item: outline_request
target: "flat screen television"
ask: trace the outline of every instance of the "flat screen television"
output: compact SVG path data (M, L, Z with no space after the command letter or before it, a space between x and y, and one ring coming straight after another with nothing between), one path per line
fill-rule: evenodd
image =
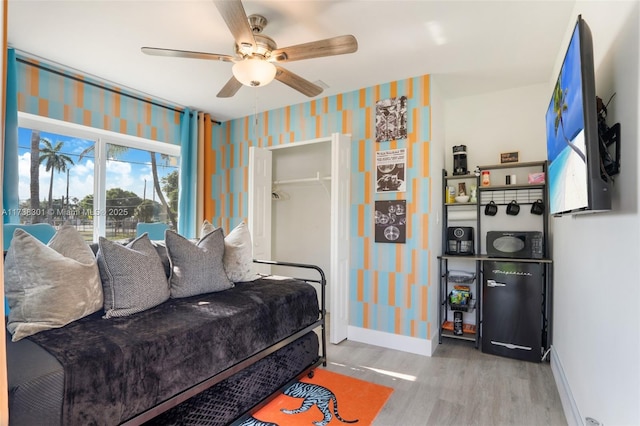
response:
M611 210L611 194L610 181L601 176L594 65L593 46L591 31L584 20L579 15L554 88L546 115L547 155L549 163L547 180L549 188L550 214L556 215L604 211Z

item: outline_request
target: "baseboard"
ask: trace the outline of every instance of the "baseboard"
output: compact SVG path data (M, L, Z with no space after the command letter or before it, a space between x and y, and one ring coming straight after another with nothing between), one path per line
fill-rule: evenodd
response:
M360 327L348 326L348 340L382 347L416 354L426 356L431 356L437 345L432 344L431 340L422 339L385 332L361 328Z
M552 373L558 390L568 426L583 426L582 418L572 394L571 390L559 357L553 345L550 354L550 361Z

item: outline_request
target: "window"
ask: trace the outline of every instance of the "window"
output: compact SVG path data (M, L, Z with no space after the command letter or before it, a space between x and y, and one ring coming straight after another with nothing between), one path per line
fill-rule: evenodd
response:
M20 113L19 118L19 192L20 206L16 214L20 216L20 223L48 222L57 227L66 222L76 227L87 241L97 241L98 235L117 240L130 238L136 235L137 222L165 222L174 230L177 226L178 182L180 146L173 145Z

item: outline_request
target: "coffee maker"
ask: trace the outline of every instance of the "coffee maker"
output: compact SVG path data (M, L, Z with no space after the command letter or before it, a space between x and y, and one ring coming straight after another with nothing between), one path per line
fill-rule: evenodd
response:
M467 162L466 145L458 145L453 147L453 175L465 175L469 173L467 169Z

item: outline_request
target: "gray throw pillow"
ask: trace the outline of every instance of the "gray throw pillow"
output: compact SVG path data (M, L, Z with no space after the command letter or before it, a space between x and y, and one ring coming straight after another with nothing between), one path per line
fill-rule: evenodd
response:
M46 246L22 229L16 229L5 259L5 291L10 310L8 318L7 328L12 335L12 340L16 341L44 330L59 328L99 310L103 304L103 296L98 267L92 250L73 226L66 225L61 227Z
M165 232L165 241L168 255L171 266L170 285L171 298L177 298L187 297L200 294L220 291L232 288L233 284L228 278L223 266L224 244L223 230L220 228L205 235L195 244L173 231L169 230Z
M162 303L169 299L169 286L160 257L146 234L145 233L125 246L101 237L99 241L99 247L97 258L104 291L104 298L105 318L130 316L129 315L149 309Z

